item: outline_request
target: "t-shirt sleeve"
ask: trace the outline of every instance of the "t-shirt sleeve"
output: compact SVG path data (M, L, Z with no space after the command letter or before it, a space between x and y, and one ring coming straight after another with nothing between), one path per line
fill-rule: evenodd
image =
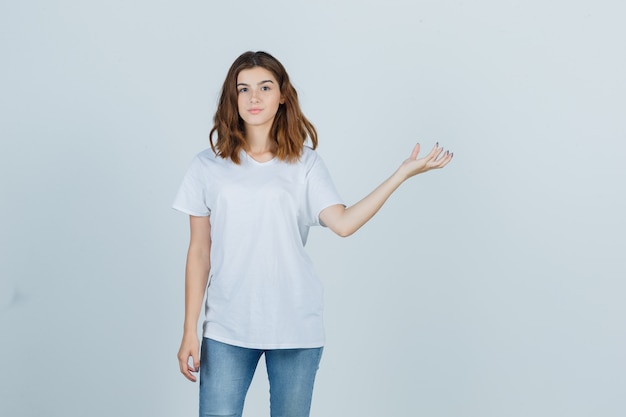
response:
M179 188L172 206L175 209L184 213L195 216L209 216L212 209L208 206L206 189L207 185L206 177L203 171L203 163L197 155L192 162Z
M319 155L315 154L315 158L311 168L307 174L306 200L309 217L310 225L321 225L319 215L321 211L330 206L338 204L345 205L336 188L325 164Z

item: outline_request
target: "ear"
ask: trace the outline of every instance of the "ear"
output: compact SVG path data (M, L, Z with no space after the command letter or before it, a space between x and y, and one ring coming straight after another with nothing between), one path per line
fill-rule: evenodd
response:
M279 103L282 104L286 103L285 102L285 99L283 95L281 95Z

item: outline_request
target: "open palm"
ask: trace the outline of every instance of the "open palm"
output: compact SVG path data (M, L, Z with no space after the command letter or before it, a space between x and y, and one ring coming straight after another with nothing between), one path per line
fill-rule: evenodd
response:
M437 143L433 148L428 155L418 158L420 150L420 144L418 143L414 148L409 158L403 162L399 169L407 178L435 169L439 169L445 167L452 159L453 153L446 151Z

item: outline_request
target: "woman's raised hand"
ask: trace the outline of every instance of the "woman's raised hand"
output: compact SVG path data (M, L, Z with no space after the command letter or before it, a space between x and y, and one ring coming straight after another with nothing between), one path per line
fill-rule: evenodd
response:
M398 173L402 174L405 179L435 169L439 169L444 167L452 160L453 154L449 151L445 150L437 143L430 152L429 154L421 158L417 158L420 151L420 144L418 143L414 148L409 158L402 163L398 170Z

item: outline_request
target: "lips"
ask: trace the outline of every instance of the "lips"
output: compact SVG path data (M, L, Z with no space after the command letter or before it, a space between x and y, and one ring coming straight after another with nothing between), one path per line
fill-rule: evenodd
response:
M263 110L258 108L253 108L248 110L249 113L254 115L258 114Z

